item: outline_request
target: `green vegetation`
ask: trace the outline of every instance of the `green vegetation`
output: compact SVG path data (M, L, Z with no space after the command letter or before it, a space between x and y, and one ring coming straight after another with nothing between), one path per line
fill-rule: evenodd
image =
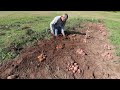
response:
M6 12L2 11L0 13L0 60L6 60L15 58L19 54L22 49L26 47L31 46L36 42L41 39L48 39L50 38L50 34L46 31L49 27L49 24L53 18L57 15L60 15L64 13L68 13L69 15L69 19L66 25L65 30L71 30L75 27L79 26L81 23L88 22L101 22L101 20L103 24L103 20L110 34L109 38L112 43L116 46L117 54L118 55L120 56L120 17L120 12L116 12L92 11L80 11L82 12L74 11L66 11L68 12L62 11L53 11L49 12L33 11L29 12L31 11L26 12L20 11ZM82 28L81 26L80 28Z
M47 29L50 22L53 17L39 16L41 17L35 16L37 17L32 16L28 17L24 16L26 17L19 18L9 17L5 18L5 17L0 19L0 60L9 59L11 59L15 57L20 53L18 52L26 46L34 45L33 44L34 42L40 39L47 38L51 37L49 36L51 35L45 35L47 34L45 29Z
M116 53L119 57L120 55L120 22L118 21L108 20L107 19L105 23L107 28L107 29L109 32L109 38L111 42L111 44L112 42L114 46L116 46L117 53L116 51Z

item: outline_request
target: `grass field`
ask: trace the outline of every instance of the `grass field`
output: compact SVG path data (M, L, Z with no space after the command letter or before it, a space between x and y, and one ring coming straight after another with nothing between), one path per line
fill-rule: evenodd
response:
M69 17L69 19L66 25L65 31L66 30L68 30L76 26L80 23L89 21L90 22L99 22L99 20L103 20L106 27L109 33L109 38L112 44L113 43L116 47L116 53L119 57L120 55L120 16L120 12L116 12L98 11L0 11L0 59L1 61L5 60L12 59L19 55L20 52L23 48L31 46L40 39L49 39L50 37L50 35L45 31L49 28L49 24L56 15L60 15L66 13L68 13Z

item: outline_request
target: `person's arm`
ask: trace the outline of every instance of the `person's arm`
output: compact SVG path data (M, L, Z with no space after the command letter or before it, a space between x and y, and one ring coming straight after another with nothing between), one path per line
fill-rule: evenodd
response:
M50 29L52 34L54 34L54 25L50 23Z
M57 22L60 17L61 16L56 16L50 24L51 29L53 30L54 28L53 29L54 26Z
M65 36L64 29L65 23L67 22L65 22L62 27L61 30L62 35Z
M64 29L63 27L61 30L62 35L65 36Z

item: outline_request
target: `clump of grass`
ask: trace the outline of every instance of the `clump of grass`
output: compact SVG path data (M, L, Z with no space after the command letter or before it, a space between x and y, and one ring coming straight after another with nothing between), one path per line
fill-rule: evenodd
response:
M72 30L76 28L83 28L83 27L82 25L81 27L82 23L87 23L91 22L96 23L103 23L103 20L101 19L93 19L85 18L81 18L77 17L79 18L73 18L68 21L66 26L65 29L65 30L69 30L67 31Z

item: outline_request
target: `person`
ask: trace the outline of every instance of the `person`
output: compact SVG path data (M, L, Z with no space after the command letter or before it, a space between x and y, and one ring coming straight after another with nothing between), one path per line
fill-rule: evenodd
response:
M65 14L61 16L56 16L52 21L50 24L50 28L52 35L57 36L60 34L63 34L61 35L65 36L64 29L64 27L68 18L68 14Z

